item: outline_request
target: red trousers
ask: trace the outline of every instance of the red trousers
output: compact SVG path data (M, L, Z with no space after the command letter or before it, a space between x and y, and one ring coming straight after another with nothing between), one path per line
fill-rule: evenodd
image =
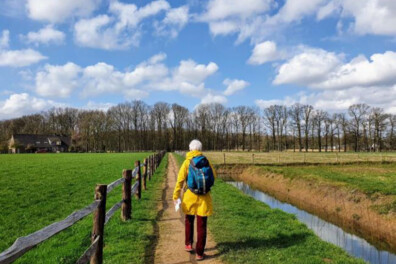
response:
M207 217L205 217L197 216L197 229L198 237L196 245L196 253L199 255L203 255L206 243L207 231ZM194 222L195 216L193 215L186 215L185 218L185 245L193 244L194 230Z

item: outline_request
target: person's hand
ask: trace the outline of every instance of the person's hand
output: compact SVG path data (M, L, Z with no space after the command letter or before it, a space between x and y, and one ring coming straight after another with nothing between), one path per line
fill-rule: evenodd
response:
M176 200L173 200L174 206L176 206L177 202L177 198Z

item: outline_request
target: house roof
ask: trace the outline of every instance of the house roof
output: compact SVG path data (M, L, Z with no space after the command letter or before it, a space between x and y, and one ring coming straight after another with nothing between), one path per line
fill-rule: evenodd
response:
M61 144L69 146L70 144L70 138L68 137L53 135L46 135L24 134L16 134L12 136L16 142L24 146L32 145L35 147L40 148L49 147L56 144L55 142L59 140L63 143Z

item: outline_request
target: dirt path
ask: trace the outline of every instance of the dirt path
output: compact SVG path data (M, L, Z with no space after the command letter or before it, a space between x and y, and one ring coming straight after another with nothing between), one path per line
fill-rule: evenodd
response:
M184 215L180 212L175 212L172 195L177 178L178 168L174 155L170 154L167 175L167 179L163 191L162 204L160 207L160 219L158 223L159 231L159 240L155 252L155 263L179 264L188 263L198 263L195 259L195 254L184 251ZM208 235L205 252L206 256L205 260L198 262L201 263L222 263L218 258L218 253L216 249L216 245L212 239L210 234L208 232ZM195 231L194 238L196 238L196 229Z

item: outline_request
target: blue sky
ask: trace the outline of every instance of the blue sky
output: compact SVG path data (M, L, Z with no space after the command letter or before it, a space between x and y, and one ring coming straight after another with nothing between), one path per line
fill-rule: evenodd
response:
M89 109L95 108L106 109L110 106L126 100L140 99L151 105L158 101L181 104L191 109L201 103L217 102L227 106L248 105L263 108L272 104L308 103L318 108L330 111L344 111L350 104L365 103L382 108L391 113L396 113L396 3L392 0L313 0L309 1L301 0L235 0L181 1L71 0L67 1L49 0L3 0L0 4L0 120L37 112L56 106L68 106Z

